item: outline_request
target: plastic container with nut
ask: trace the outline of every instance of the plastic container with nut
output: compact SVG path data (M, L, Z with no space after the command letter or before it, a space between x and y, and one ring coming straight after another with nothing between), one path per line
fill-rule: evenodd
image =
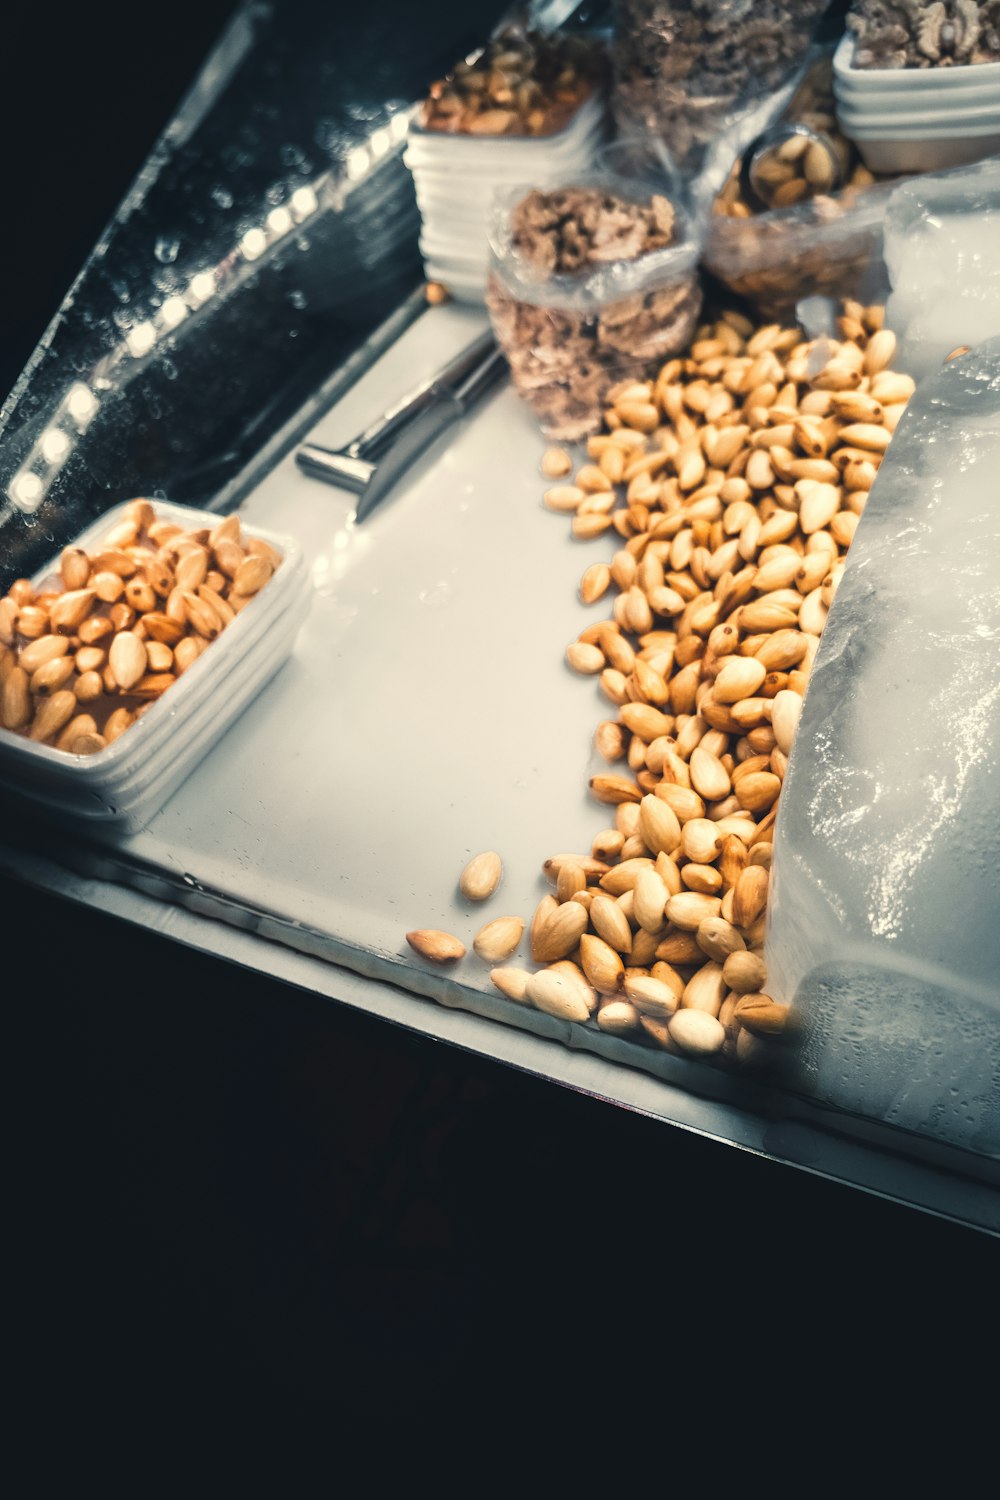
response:
M188 591L201 631L168 595L156 597L156 608L112 617L116 605L107 599L86 600L100 554L127 572L130 559L126 546L109 547L108 541L135 512L130 502L114 507L74 540L67 552L84 555L89 576L79 594L88 607L83 620L51 629L33 637L53 642L54 661L72 660L74 669L56 691L67 695L59 700L31 675L28 702L18 710L18 694L7 685L32 638L21 634L22 615L10 608L12 643L4 645L0 699L0 789L5 797L24 798L46 818L97 834L139 831L155 814L285 662L308 611L311 595L303 554L294 539L257 528L228 540L256 546L264 579L252 594L240 595L224 571L216 605L205 582ZM218 515L155 501L155 521L193 535L207 556L209 577L218 559L208 537L223 523ZM64 553L29 580L43 610L67 587L59 566ZM101 680L81 693L82 667ZM78 654L92 635L95 666ZM150 564L139 564L131 576L144 583ZM109 720L127 725L113 738ZM51 705L48 724L41 716L46 704ZM238 558L231 552L226 561L231 570ZM144 528L135 541L150 543ZM210 612L198 615L199 599Z
M498 342L507 357L514 387L531 408L544 434L556 440L577 441L599 428L608 392L622 381L647 379L688 342L702 305L697 234L676 190L666 197L664 179L603 171L578 176L553 189L523 187L497 198L491 232L491 266L486 303Z
M417 119L410 125L404 159L412 174L422 224L421 249L428 278L445 284L456 299L483 303L488 265L488 229L494 191L500 188L590 169L608 133L603 47L596 39L557 34L544 38L510 28L493 39L474 63L462 65L446 80L434 85ZM456 274L449 267L455 260L465 262Z
M1000 151L1000 63L977 63L892 69L854 68L856 40L850 33L841 40L833 58L833 84L839 126L854 142L870 170L885 173L912 173L941 170L973 163Z
M921 67L872 68L855 66L856 39L852 33L846 31L833 54L833 87L837 102L882 107L899 99L909 99L930 105L946 102L962 106L996 99L1000 90L1000 62L988 62Z

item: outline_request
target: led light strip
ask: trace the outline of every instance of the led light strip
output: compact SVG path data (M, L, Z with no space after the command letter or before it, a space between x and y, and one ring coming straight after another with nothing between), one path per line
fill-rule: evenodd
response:
M291 193L286 204L270 208L262 224L247 229L232 252L212 269L203 269L192 276L183 293L170 294L150 318L134 323L118 346L104 358L91 374L90 383L74 382L8 487L7 494L12 504L25 515L36 512L81 435L98 410L101 400L94 387L111 383L107 377L126 358L138 361L148 356L162 335L171 333L237 277L241 262L252 264L319 210L322 192L335 181L329 170L309 184L301 185ZM386 125L374 130L365 143L349 151L343 161L343 187L349 192L405 141L414 107L394 113Z

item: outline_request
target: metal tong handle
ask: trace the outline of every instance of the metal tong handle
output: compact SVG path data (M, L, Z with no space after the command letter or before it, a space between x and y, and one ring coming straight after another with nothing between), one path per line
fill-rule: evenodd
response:
M442 399L457 398L464 385L478 373L478 368L496 346L492 331L487 330L433 377L420 385L388 410L347 445L346 451L362 458L372 458L385 451L402 428L429 406Z
M387 492L409 462L450 422L466 412L506 363L490 329L485 331L438 373L405 396L342 449L334 450L305 442L295 453L300 468L318 477L361 495L356 515L360 521Z

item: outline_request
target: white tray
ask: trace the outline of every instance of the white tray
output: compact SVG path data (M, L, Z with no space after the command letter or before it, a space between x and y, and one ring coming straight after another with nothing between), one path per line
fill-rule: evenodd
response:
M610 817L588 794L587 779L600 765L591 738L609 709L594 680L570 672L562 652L585 624L608 613L606 601L587 609L576 595L582 570L614 549L606 540L574 542L566 518L544 509L538 462L546 445L526 407L502 386L425 458L360 528L351 525L354 497L301 474L290 451L250 494L240 510L245 524L295 535L310 565L314 601L284 668L144 829L105 846L54 842L57 860L75 873L57 887L196 943L397 1020L733 1143L979 1225L1000 1229L997 1189L940 1168L932 1142L905 1155L871 1142L867 1123L841 1120L830 1138L798 1101L763 1100L753 1080L517 1006L497 993L470 942L481 924L501 914L529 916L548 889L541 863L556 851L586 850ZM317 443L339 446L483 331L483 313L445 304L427 312L307 435ZM506 873L498 894L480 907L463 902L456 885L467 858L485 848L500 852ZM440 926L463 938L469 955L447 973L418 958L404 941L407 929ZM41 840L31 856L13 855L22 877L44 880ZM511 962L527 961L526 942Z

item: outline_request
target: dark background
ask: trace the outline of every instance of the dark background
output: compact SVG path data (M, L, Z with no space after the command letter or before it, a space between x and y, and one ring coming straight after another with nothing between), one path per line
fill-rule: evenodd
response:
M434 1420L444 1433L499 1380L515 1414L537 1420L557 1397L585 1414L604 1393L627 1431L647 1441L703 1364L713 1367L710 1400L722 1402L727 1373L773 1360L789 1385L820 1376L836 1353L860 1372L871 1360L935 1359L990 1307L995 1239L708 1141L423 1039L5 881L0 883L0 933L14 1111L14 1192L6 1220L18 1261L14 1300L27 1332L14 1357L29 1407L120 1423L143 1411L286 1409L329 1419L340 1398ZM183 0L166 11L114 4L22 10L5 23L2 109L5 216L0 383L5 394L231 9L215 0ZM754 1420L752 1407L738 1407L761 1447L776 1430ZM654 1390L634 1390L650 1359L658 1366Z

